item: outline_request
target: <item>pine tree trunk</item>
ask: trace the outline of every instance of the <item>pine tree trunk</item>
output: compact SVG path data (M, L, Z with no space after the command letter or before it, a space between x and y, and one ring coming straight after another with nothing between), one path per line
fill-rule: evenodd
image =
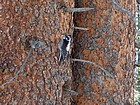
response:
M70 61L66 59L61 66L58 66L58 44L61 39L63 34L73 34L73 15L72 11L74 6L74 0L54 0L23 0L17 1L3 0L0 5L0 82L0 104L4 105L8 104L17 105L68 105L123 105L133 105L133 85L134 57L135 51L134 47L135 33L135 27L133 19L133 14L135 10L135 0L119 0L115 2L114 0L79 0L75 1L75 6L78 8L86 7L95 9L85 12L75 13L74 18L75 29L73 37L72 64L72 69L70 65ZM78 27L82 27L80 31ZM72 77L73 81L70 81Z
M49 0L12 0L14 1L8 0L2 0L0 6L0 65L0 104L3 105L11 104L12 105L69 105L70 103L69 89L71 84L71 72L69 62L64 63L60 66L58 66L58 44L61 39L62 35L68 33L73 34L73 13L67 12L63 10L63 7L67 8L71 8L75 5L73 0L65 0L64 2L61 0L57 1Z
M74 3L77 8L86 7L90 7L95 9L92 11L80 13L75 13L74 18L75 26L80 27L88 28L88 31L80 30L75 30L74 34L74 38L73 59L75 60L73 64L73 82L72 89L77 92L78 92L78 96L73 96L73 105L133 105L133 91L134 81L133 77L134 69L134 60L135 50L134 46L135 36L135 25L133 19L135 8L135 0L79 0Z

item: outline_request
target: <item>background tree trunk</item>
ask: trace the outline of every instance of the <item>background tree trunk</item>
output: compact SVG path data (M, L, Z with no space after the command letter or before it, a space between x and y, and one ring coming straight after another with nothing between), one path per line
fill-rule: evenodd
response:
M134 69L135 50L134 46L135 34L135 25L132 17L133 17L131 13L135 14L134 13L135 9L135 0L131 1L132 0L78 0L75 2L75 6L80 8L83 7L89 7L96 8L92 11L81 13L75 13L74 18L75 26L84 27L90 29L87 31L79 30L75 30L74 35L74 39L73 58L83 59L85 60L92 61L98 65L80 62L73 62L73 90L78 92L78 96L74 96L73 99L74 99L73 104L76 103L76 105L123 105L121 104L128 105L133 105L133 91L134 81L133 77ZM102 68L101 70L100 65Z
M0 6L0 66L0 71L1 69L0 76L0 104L3 105L11 104L12 105L45 105L66 105L70 104L70 97L66 90L70 86L71 78L71 73L70 68L68 63L58 66L58 43L64 33L72 33L73 29L72 27L73 21L73 14L68 12L63 11L61 3L62 4L69 8L74 6L74 0L65 0L63 3L62 0L57 0L57 2L50 0L2 0ZM63 90L63 86L66 82L67 84Z
M65 10L65 8L70 8L74 7L74 0L59 0L55 1L51 0L12 0L14 1L7 0L3 0L0 5L0 81L0 104L4 105L8 104L17 105L17 104L22 105L26 104L31 105L70 105L71 103L74 105L122 105L122 103L126 105L133 104L133 86L134 56L135 52L134 48L135 32L135 27L132 14L135 10L135 0L121 0L115 2L114 0L79 0L75 1L75 6L80 8L85 7L90 7L95 9L93 10L80 13L75 13L74 18L75 22L75 26L80 27L88 28L88 30L75 30L73 37L73 42L74 44L72 52L73 62L71 71L70 63L68 60L60 66L58 66L58 44L63 34L73 34L73 14ZM75 58L81 59L77 63Z

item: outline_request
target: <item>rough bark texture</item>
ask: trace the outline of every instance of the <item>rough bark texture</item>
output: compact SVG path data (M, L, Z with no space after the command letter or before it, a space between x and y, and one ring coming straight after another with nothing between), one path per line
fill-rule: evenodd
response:
M120 9L111 2L115 0L78 0L77 0L75 4L77 8L78 7L87 7L96 8L92 11L81 13L75 13L74 19L75 23L75 26L84 27L90 28L88 31L75 30L74 35L74 39L73 58L77 58L91 61L97 64L98 66L93 65L88 63L76 62L73 63L73 90L78 92L78 96L73 97L73 105L123 105L121 104L128 105L133 105L133 88L134 82L133 78L134 64L134 57L135 51L134 47L135 33L135 27L134 22L130 16L128 16L129 12L128 13ZM117 3L121 6L132 12L134 15L135 7L135 0L116 0ZM99 66L105 68L101 70Z
M0 3L0 104L5 105L9 104L16 105L66 105L76 105L122 105L123 102L126 105L133 104L133 72L134 68L133 64L134 58L134 23L126 13L116 7L112 2L114 0L76 0L75 3L76 7L90 7L95 9L87 12L76 13L74 17L76 26L89 28L89 31L83 31L75 30L73 41L74 43L74 47L72 53L72 57L91 61L97 64L96 66L88 63L73 62L72 72L71 69L69 60L64 61L61 66L58 66L58 44L63 34L73 34L73 13L69 13L63 9L75 6L73 0L7 0L1 0ZM120 5L134 13L135 7L135 0L118 0ZM73 82L71 81L71 77L73 77ZM71 95L78 95L72 97Z
M70 100L69 91L65 91L69 88L71 81L71 71L68 62L64 63L60 66L58 66L58 43L64 33L71 33L72 35L73 14L68 12L63 11L61 4L62 0L57 0L57 2L50 0L1 0L0 3L0 85L0 104L3 105L11 104L12 105L25 105L23 104L30 105L62 105L66 104L66 105L70 104ZM68 7L74 7L74 0L65 0L62 4ZM27 55L30 58L26 59ZM12 82L6 82L10 80ZM67 83L67 85L64 84Z

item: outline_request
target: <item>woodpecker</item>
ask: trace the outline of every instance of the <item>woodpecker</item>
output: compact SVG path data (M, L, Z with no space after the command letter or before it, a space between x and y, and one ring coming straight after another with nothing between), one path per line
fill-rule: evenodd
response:
M66 58L70 49L71 35L64 35L62 39L58 45L59 51L59 55L60 53L59 58L58 64L60 65L62 61Z

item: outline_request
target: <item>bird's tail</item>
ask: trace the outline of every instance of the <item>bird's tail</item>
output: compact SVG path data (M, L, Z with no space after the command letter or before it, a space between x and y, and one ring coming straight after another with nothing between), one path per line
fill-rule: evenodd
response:
M61 53L60 51L60 53L58 63L60 65L63 59L63 57Z
M60 53L58 62L59 66L63 60L67 57L68 53L69 52L64 52L60 51Z

